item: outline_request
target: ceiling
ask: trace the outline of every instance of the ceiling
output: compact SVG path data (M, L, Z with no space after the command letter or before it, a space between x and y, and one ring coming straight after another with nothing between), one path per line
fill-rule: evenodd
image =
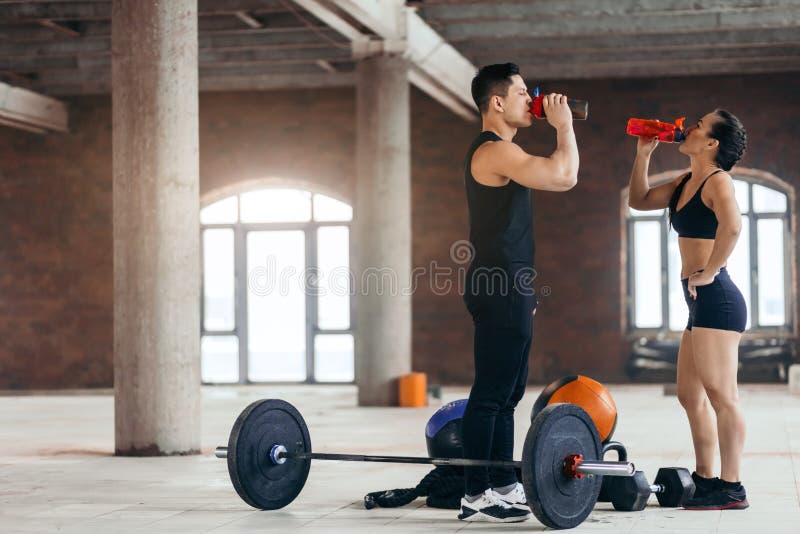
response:
M533 0L529 1L419 0L405 3L462 56L470 69L482 64L513 61L521 66L523 73L538 80L557 79L643 77L733 73L800 72L800 0ZM355 59L351 40L312 14L309 4L323 6L370 38L381 39L380 33L341 6L370 0L198 0L200 85L203 91L345 86L354 84ZM111 0L63 1L0 1L0 81L51 96L110 93Z

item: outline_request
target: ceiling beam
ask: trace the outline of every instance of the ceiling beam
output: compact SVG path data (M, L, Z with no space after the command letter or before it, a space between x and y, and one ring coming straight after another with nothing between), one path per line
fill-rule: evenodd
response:
M515 1L425 0L416 11L397 0L198 0L200 15L200 65L206 79L232 79L233 88L248 86L240 78L250 69L255 76L288 76L305 71L321 75L350 74L354 57L375 53L403 53L410 61L409 81L456 113L473 108L469 87L476 65L510 60L522 65L524 74L542 79L666 76L726 73L737 67L743 73L799 71L796 58L800 53L800 0L555 0ZM102 76L110 64L110 1L35 0L17 1L0 0L0 67L6 82L48 92L52 87L92 86L92 77ZM260 19L265 25L261 29L246 28L237 13ZM256 86L270 87L262 80Z
M249 27L255 29L262 28L263 24L256 19L246 11L236 11L234 14L236 18L242 22Z
M199 36L199 50L211 49L227 51L261 49L288 49L311 48L320 46L333 47L337 41L340 47L349 50L349 42L343 40L335 31L328 28L314 29L303 28L290 30L286 29L271 29L247 30L243 32L231 31L207 32ZM104 36L86 36L79 39L75 39L32 43L20 42L0 42L0 58L25 57L33 58L42 57L60 57L77 55L109 55L111 51L110 37Z
M48 130L41 128L35 127L24 123L20 123L16 121L6 119L0 114L0 125L4 126L8 126L13 128L22 130L38 134L46 134Z
M416 67L412 66L409 70L408 76L411 83L425 93L449 109L456 114L469 121L474 122L476 119L475 110L464 105L457 99L452 98L451 94L445 89L435 80L431 79L428 75Z
M409 59L414 70L409 76L409 80L417 87L461 116L473 120L477 120L477 110L470 94L471 81L477 69L473 64L448 43L416 13L413 8L407 8L399 1L353 0L332 0L337 6L359 22L374 32L384 40L384 51L401 53ZM472 110L465 115L464 109Z
M458 98L460 103L473 111L473 115L477 120L477 109L471 94L471 82L477 71L477 67L446 41L414 12L409 9L408 13L408 53L415 66Z
M406 26L403 16L406 9L403 0L332 0L333 3L360 23L367 27L385 40L406 38Z
M800 4L795 6L772 10L720 12L719 13L702 11L691 13L679 13L668 16L650 13L635 13L622 17L578 17L567 19L526 19L480 20L445 24L440 31L448 41L456 43L461 41L482 39L486 40L524 38L534 35L538 37L557 38L599 35L662 34L666 33L685 34L708 31L779 28L800 28Z
M334 73L338 72L335 66L330 62L326 60L317 60L316 63L320 68L329 73Z
M506 40L480 40L456 43L457 50L467 56L476 51L528 49L529 51L548 52L556 50L605 49L643 49L695 47L713 47L791 43L800 41L798 28L759 28L696 32L679 34L675 32L556 36L541 37L521 36L510 43ZM110 54L110 37L107 26L98 29L96 23L86 25L83 38L67 41L54 39L54 32L43 29L1 27L0 32L6 39L0 41L0 58L20 57L41 58L83 55ZM286 49L317 45L330 46L329 39L340 39L342 47L348 47L350 43L339 38L340 33L324 26L314 30L305 27L297 29L211 30L200 33L200 48L226 50L271 48Z
M33 22L40 20L111 20L111 1L108 2L52 2L48 3L28 2L19 2L7 4L0 4L0 23L9 24L19 24Z
M528 50L486 51L470 55L476 63L487 64L508 61L536 67L555 65L620 63L643 61L656 65L661 62L712 60L728 59L734 61L741 59L767 57L800 57L800 42L790 44L772 43L759 46L748 45L744 46L713 48L700 47L660 50L629 48L606 50L583 49L574 51L554 50L546 54L532 53ZM246 50L227 52L211 50L200 51L199 68L270 67L285 65L322 65L322 69L336 71L332 63L344 63L349 64L353 61L350 52L326 47L312 49L290 50ZM0 59L0 72L15 73L35 73L41 75L54 71L102 71L110 69L111 59L109 55L73 57Z
M798 44L800 37L797 29L788 29L727 31L713 32L701 32L690 34L673 34L626 35L574 36L563 38L547 38L531 37L516 39L511 43L501 40L483 40L467 43L459 43L458 48L462 53L469 56L482 53L517 53L521 51L540 54L580 52L590 50L612 52L616 50L653 50L714 49L745 46L782 46Z
M210 76L200 75L199 86L201 92L227 91L312 89L325 89L341 87L353 87L355 83L355 76L353 72L341 72L333 73L321 72L317 74L310 73L298 74L248 74L243 76L231 75ZM76 77L60 80L52 80L45 84L40 84L37 89L51 95L106 95L110 94L111 85L110 76L105 75L101 77L96 76L83 80Z
M370 36L365 34L327 6L322 4L319 0L292 0L298 5L331 28L348 39L352 43L354 43L357 48L359 44L369 42Z
M699 44L713 46L720 42L736 43L798 40L799 20L793 26L767 27L741 27L733 29L722 29L701 28L695 31L684 30L680 32L662 30L659 25L636 32L629 28L623 33L612 34L606 33L558 35L555 31L543 36L532 34L515 37L512 43L502 39L483 39L454 43L460 51L478 48L534 47L545 49L556 47L569 47L574 42L581 46L588 42L590 46L603 47L622 46ZM226 22L226 18L213 17L200 19L200 40L208 36L245 37L249 35L261 35L277 30L275 24L270 23L269 27L256 30L243 27L233 18ZM0 25L0 43L23 43L36 42L51 43L57 40L58 34L46 28L27 25L7 25ZM303 33L318 32L322 35L337 37L343 34L322 24L313 30L302 24L291 13L285 13L281 20L281 32ZM110 21L81 21L81 40L96 38L110 39ZM288 27L290 16L294 18L295 24L293 28Z
M286 13L261 15L252 23L259 23L260 27L252 28L242 23L241 17L235 14L228 14L206 17L200 17L198 21L198 30L201 35L210 34L245 35L251 33L275 31L317 31L322 34L329 33L336 34L325 25L316 20L312 20L310 24L306 24L293 13ZM25 42L48 42L53 40L57 35L42 26L42 19L22 24L0 24L0 39L4 41ZM60 21L64 25L81 25L77 29L83 37L105 37L110 39L111 33L111 22L106 20L93 20L91 21ZM256 19L254 15L247 13L251 18ZM309 15L305 19L312 19Z
M621 17L644 14L666 17L682 14L719 13L734 13L739 12L756 14L760 11L777 10L797 6L797 0L680 0L543 0L523 2L498 1L494 2L445 2L434 0L425 0L420 4L419 11L426 20L447 23L458 21L476 21L526 19L559 19L597 17Z
M728 74L743 75L767 73L792 72L800 71L800 56L780 57L769 56L740 59L713 59L662 61L655 62L643 61L632 61L577 63L566 65L520 65L520 70L533 83L549 80L598 79L682 77L683 76L710 76Z
M677 61L726 60L734 61L765 57L800 57L800 42L792 45L780 45L760 47L748 46L711 49L705 48L693 48L673 50L652 50L648 48L610 50L561 51L544 54L536 54L529 51L475 53L475 58L482 64L488 64L509 61L519 64L549 67L553 65L593 64L646 62L655 65L661 63L673 63Z
M0 23L8 23L19 24L43 19L56 20L111 20L111 1L102 2L96 1L35 1L27 0L15 2L0 2ZM274 13L286 13L287 9L280 0L198 0L198 16L203 17L217 15L234 15L238 12L246 12L252 15L264 15Z
M65 22L60 23L52 20L39 20L39 24L47 28L69 37L80 37L81 33L74 27L78 26L75 23Z
M277 75L271 74L263 75L200 77L200 91L207 91L267 90L299 89L323 89L339 87L353 87L355 83L355 76L353 72L344 72L330 73L325 72L317 74L289 74Z
M278 86L283 88L284 80L291 80L297 82L299 86L305 86L302 80L302 76L308 76L318 79L320 74L328 74L315 61L299 64L228 64L200 65L199 74L201 81L219 78L244 78L248 76L265 78L271 76L276 77ZM81 85L96 79L103 81L110 79L111 69L93 70L62 69L42 72L31 83L31 87L38 90L42 87L59 85ZM345 74L353 72L353 64L341 64L338 73Z
M578 64L565 67L546 67L521 64L523 74L533 77L528 83L537 83L550 80L557 81L585 79L612 79L727 75L739 76L800 71L800 59L763 57L744 61L708 61L688 62L684 61L668 64L650 64L641 62L634 64ZM356 78L352 72L343 72L332 74L321 72L317 74L250 74L242 76L220 74L212 76L203 73L200 78L200 91L286 90L299 88L312 89L322 89L334 87L354 87ZM47 83L37 82L36 90L49 95L108 95L110 91L110 78L105 74L101 76L94 75L83 78L76 75L63 79L51 79Z
M65 104L55 99L37 93L27 89L16 87L0 82L0 118L3 124L20 128L29 131L40 133L48 131L68 132L68 115Z
M33 80L32 77L24 74L20 74L16 69L0 69L0 81L5 81L12 85L24 88L31 89Z

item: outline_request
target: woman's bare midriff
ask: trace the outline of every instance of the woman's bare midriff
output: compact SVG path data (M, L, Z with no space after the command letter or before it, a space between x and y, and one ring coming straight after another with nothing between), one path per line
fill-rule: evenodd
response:
M693 273L699 270L704 269L711 255L714 244L714 239L683 238L679 238L679 247L682 265L680 278L683 279L687 278Z

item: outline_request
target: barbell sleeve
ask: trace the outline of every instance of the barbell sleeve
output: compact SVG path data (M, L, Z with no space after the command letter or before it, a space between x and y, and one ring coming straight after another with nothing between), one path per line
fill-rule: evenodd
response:
M609 476L633 476L635 472L635 465L630 462L608 462L604 461L598 462L589 462L583 461L578 464L576 469L578 473L586 475L587 474Z

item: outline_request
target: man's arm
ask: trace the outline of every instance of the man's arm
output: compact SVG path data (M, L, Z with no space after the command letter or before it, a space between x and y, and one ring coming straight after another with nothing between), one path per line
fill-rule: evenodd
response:
M528 188L549 191L567 191L576 185L577 177L578 157L574 134L570 126L569 132L559 133L559 146L550 157L541 157L528 154L517 145L511 142L499 141L487 146L487 157L495 163L494 173L508 178ZM567 142L561 139L568 138Z
M579 156L572 123L572 114L567 104L567 97L559 94L549 94L544 97L543 106L548 123L557 131L557 148L550 157L539 157L528 154L517 145L510 142L496 142L488 147L489 156L494 168L489 171L497 175L508 178L528 188L551 191L567 191L576 185L579 162Z

